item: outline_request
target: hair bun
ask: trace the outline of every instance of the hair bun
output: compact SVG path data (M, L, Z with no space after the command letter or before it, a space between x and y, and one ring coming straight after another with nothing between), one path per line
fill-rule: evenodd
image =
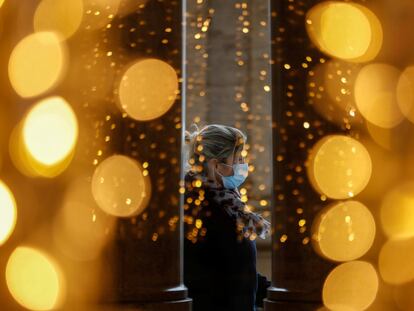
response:
M195 139L195 138L199 133L199 129L198 127L194 122L190 127L190 131L185 130L185 143L188 144L193 143ZM192 129L194 130L191 131L191 129Z

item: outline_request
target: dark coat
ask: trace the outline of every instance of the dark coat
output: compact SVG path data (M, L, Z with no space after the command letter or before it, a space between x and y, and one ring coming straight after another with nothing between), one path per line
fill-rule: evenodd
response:
M261 305L262 301L256 301L257 296L263 299L266 289L271 284L266 278L258 274L256 270L256 246L255 241L241 236L236 229L236 221L229 216L212 198L212 193L204 187L204 197L202 210L198 211L194 204L188 204L188 197L194 202L199 196L199 192L191 186L192 178L187 174L185 179L187 187L185 198L185 229L186 237L184 241L184 282L189 290L189 295L193 300L193 311L256 311L255 305ZM187 236L195 228L194 223L196 219L200 219L204 229L199 228L195 231L204 231L204 235L198 234L197 239Z

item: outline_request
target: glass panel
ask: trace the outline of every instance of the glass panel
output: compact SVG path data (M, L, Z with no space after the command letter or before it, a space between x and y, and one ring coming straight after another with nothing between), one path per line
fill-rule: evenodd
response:
M270 46L269 5L267 0L238 2L230 1L187 1L187 43L186 47L187 79L187 99L186 120L187 130L194 123L201 128L205 125L216 123L233 126L247 134L247 159L250 169L248 178L240 188L241 194L251 210L261 213L270 220L270 202L272 193L271 140ZM270 237L265 240L257 239L259 270L270 277Z

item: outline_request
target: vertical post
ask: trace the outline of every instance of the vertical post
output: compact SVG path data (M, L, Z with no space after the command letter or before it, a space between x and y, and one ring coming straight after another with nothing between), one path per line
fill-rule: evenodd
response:
M122 144L118 146L120 153L137 159L142 163L147 162L152 192L148 205L144 212L136 217L118 220L115 240L105 251L109 277L108 288L103 290L101 310L180 311L190 311L192 302L187 295L187 288L183 285L182 270L182 211L181 207L183 198L179 191L182 177L181 161L185 112L185 67L183 63L185 24L182 20L185 16L185 0L149 0L140 11L114 22L112 26L116 31L125 27L125 32L120 36L129 61L148 57L160 59L168 63L176 70L180 83L180 95L170 110L158 119L142 122L132 120L124 115L119 119Z
M313 142L308 140L303 124L305 120L320 119L311 108L307 107L306 96L307 71L302 65L307 57L319 59L317 52L309 43L305 27L305 15L309 7L316 3L295 3L293 11L291 2L275 0L270 2L271 10L272 69L272 107L273 165L273 183L274 187L272 225L272 286L268 288L268 294L264 302L265 310L304 311L316 310L322 303L321 295L324 279L333 265L320 258L313 250L310 241L310 226L317 211L321 205L320 198L311 187L306 176L306 166L307 153Z

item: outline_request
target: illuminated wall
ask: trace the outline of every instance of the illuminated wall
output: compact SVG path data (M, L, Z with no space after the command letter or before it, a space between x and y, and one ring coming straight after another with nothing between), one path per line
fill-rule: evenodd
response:
M187 80L186 123L188 128L194 123L201 127L207 124L218 123L237 127L247 134L247 156L249 163L250 174L246 182L240 190L244 199L252 210L258 211L270 218L270 201L272 193L271 182L271 133L270 60L270 32L269 17L270 7L268 1L207 1L189 1L187 9L188 20L186 53L187 67ZM270 240L264 242L269 244Z

